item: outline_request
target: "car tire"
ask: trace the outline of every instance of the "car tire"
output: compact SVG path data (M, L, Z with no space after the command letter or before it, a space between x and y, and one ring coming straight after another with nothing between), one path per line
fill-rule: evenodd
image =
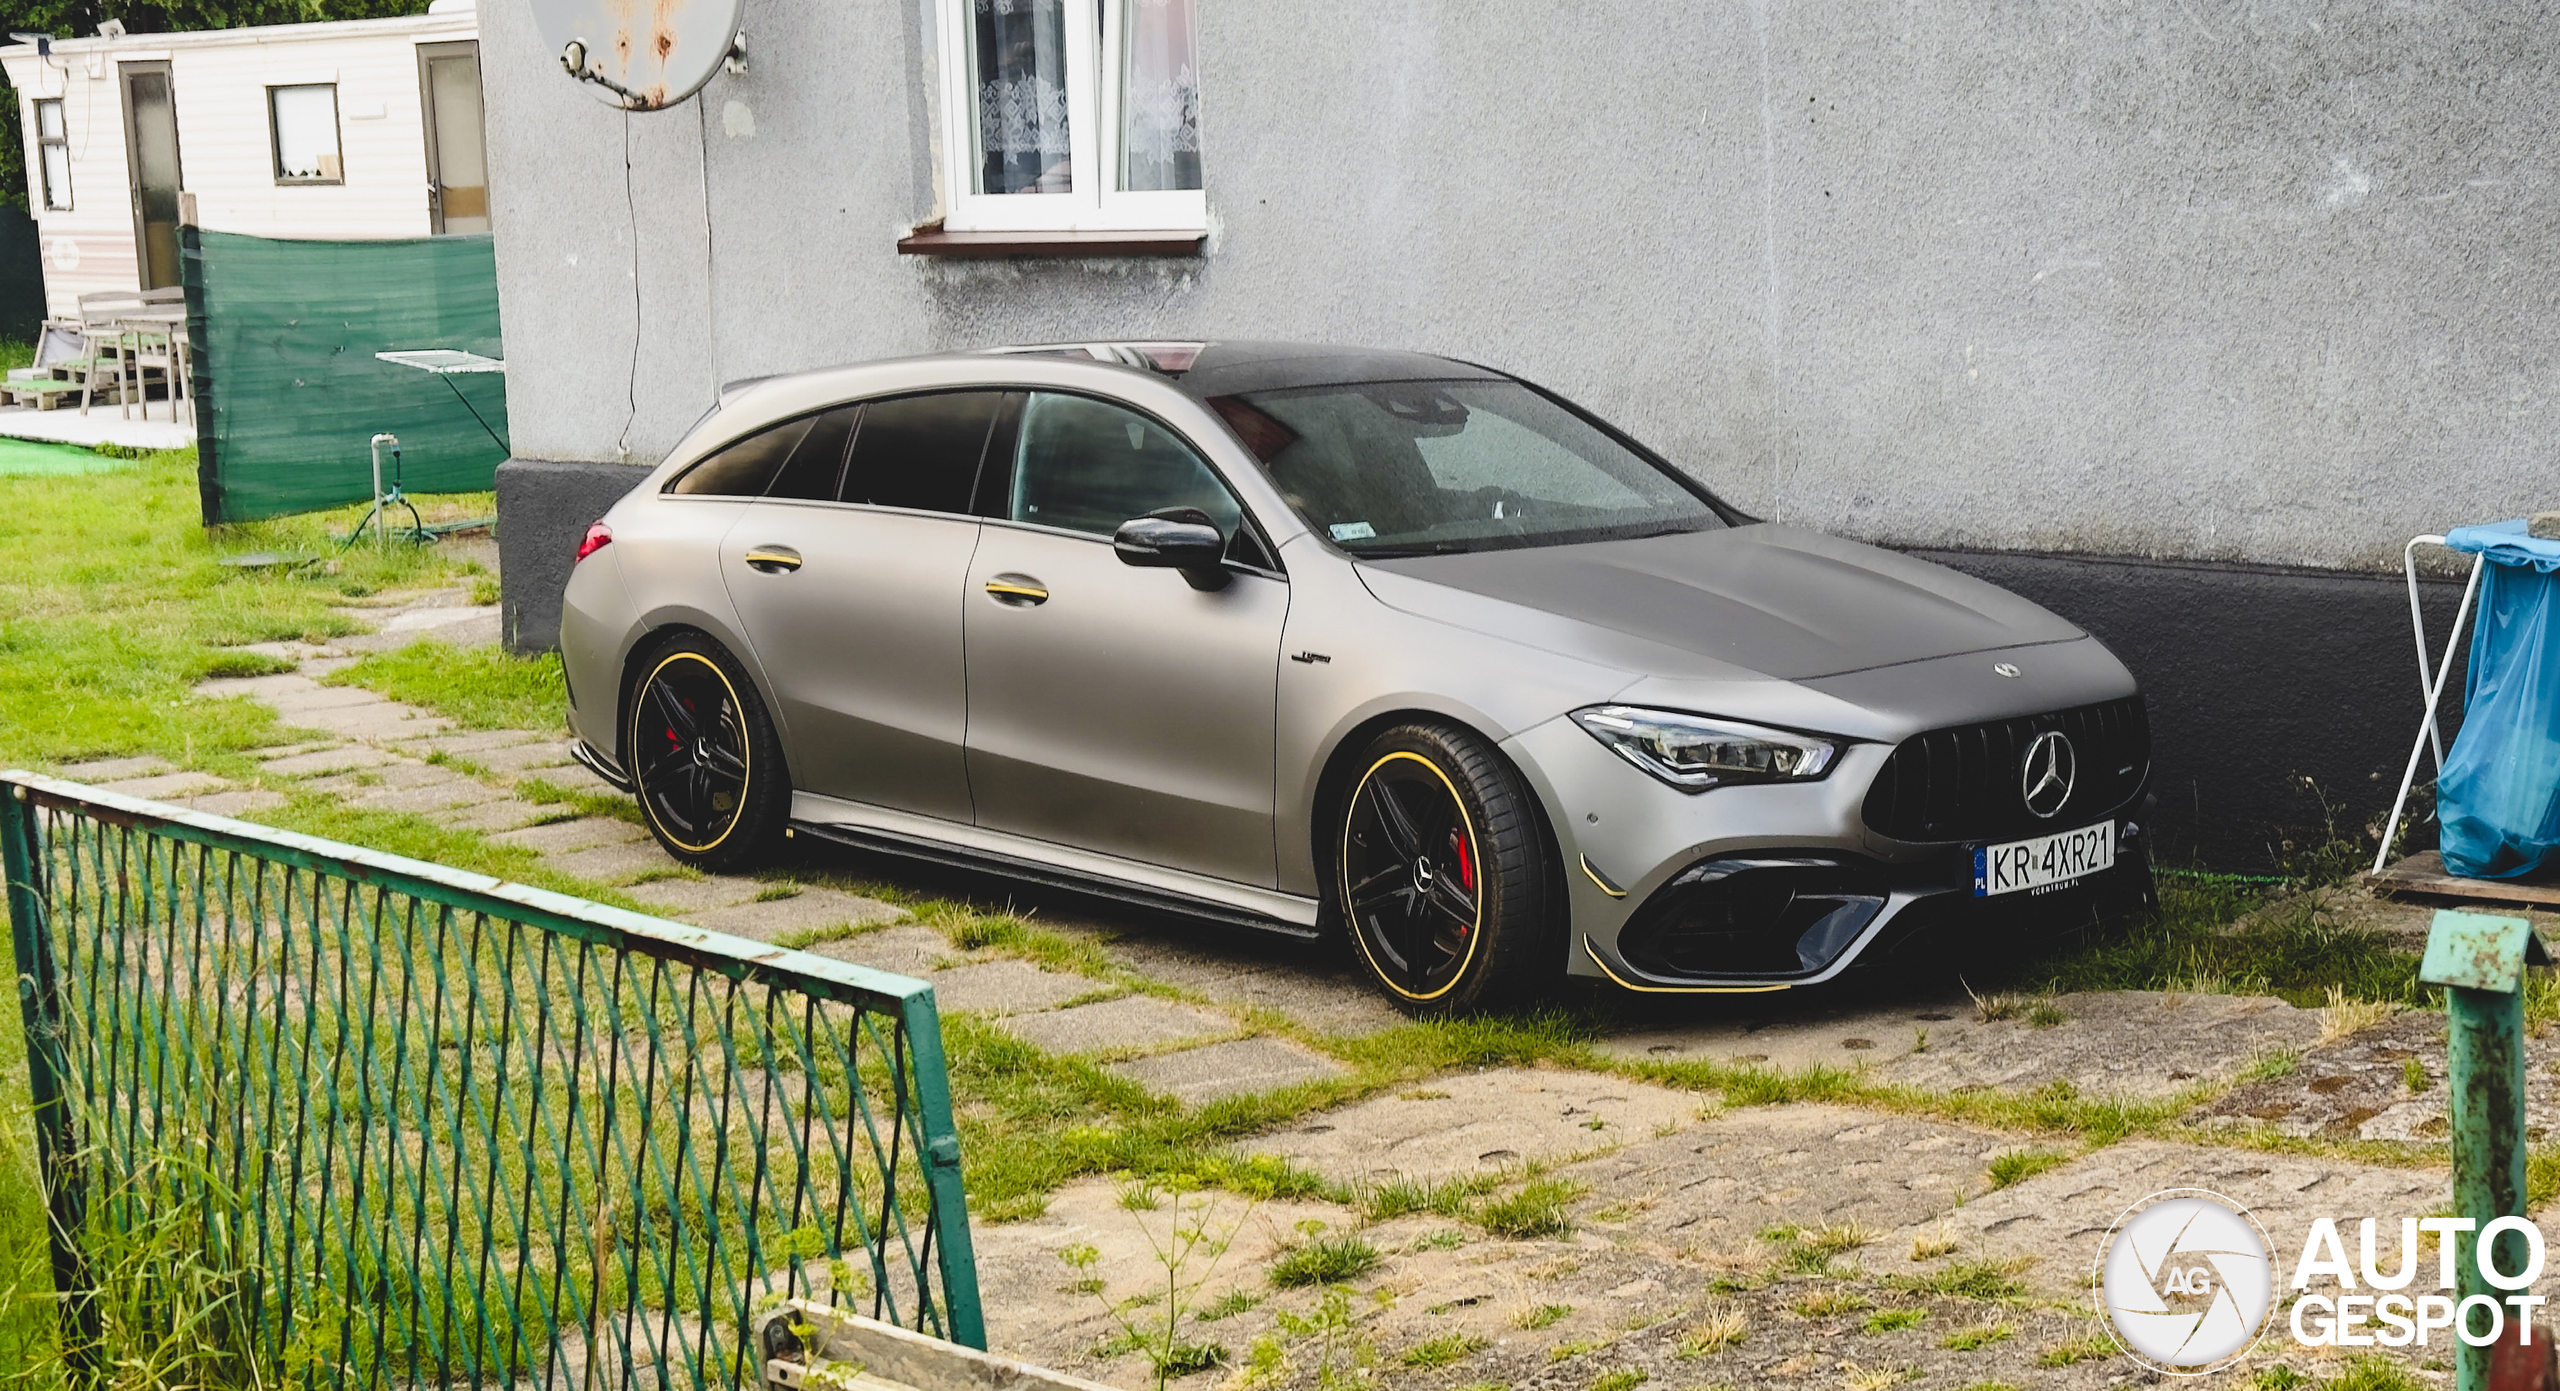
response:
M717 642L699 633L682 633L652 648L638 665L625 711L622 754L645 824L662 847L679 862L709 872L730 872L756 863L779 843L787 822L791 791L779 738L758 691L736 659Z
M1411 1014L1454 1015L1527 1003L1557 976L1552 857L1533 797L1517 770L1485 740L1461 728L1419 721L1382 730L1350 758L1342 798L1334 809L1329 874L1334 911L1364 965L1391 1000Z

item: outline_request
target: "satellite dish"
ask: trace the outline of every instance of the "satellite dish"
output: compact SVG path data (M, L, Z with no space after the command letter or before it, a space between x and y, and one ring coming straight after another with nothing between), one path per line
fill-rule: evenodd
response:
M645 7L634 0L533 0L534 14L543 39L568 73L603 101L626 110L656 110L678 103L699 91L724 62L734 62L743 52L739 32L744 0L656 0Z

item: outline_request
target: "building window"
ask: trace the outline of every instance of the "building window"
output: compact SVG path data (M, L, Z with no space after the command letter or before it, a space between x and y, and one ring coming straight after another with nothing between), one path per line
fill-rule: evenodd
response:
M335 83L269 87L275 178L279 184L334 184L342 182L341 152Z
M71 170L63 103L60 99L42 99L34 102L38 139L44 207L49 210L70 210L72 206Z
M941 0L948 229L956 231L1059 230L1194 230L1205 227L1194 0Z

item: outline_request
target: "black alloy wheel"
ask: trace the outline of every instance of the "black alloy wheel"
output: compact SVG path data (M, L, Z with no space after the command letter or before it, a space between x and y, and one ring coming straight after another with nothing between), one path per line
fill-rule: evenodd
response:
M1360 756L1361 773L1346 799L1338 844L1338 904L1361 956L1397 1004L1416 1012L1472 1009L1507 1003L1528 992L1540 946L1549 941L1543 833L1516 773L1485 743L1462 730L1415 724L1386 731Z
M687 634L673 639L647 659L633 693L624 743L625 761L648 827L669 853L687 864L710 869L732 869L753 860L779 833L787 811L788 787L775 734L752 685L729 654L704 637Z

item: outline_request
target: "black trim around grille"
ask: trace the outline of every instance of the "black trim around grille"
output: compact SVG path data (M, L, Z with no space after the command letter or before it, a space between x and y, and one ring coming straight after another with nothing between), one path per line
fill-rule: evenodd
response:
M1906 740L1889 756L1864 801L1863 816L1871 831L1900 841L1924 843L2004 839L2085 824L2125 809L2147 782L2151 742L2144 699L2137 695L2106 703L1988 723L1925 732ZM2021 760L2030 741L2046 730L2061 729L2071 740L2079 769L2072 795L2052 817L2038 817L2026 808L2021 785Z

